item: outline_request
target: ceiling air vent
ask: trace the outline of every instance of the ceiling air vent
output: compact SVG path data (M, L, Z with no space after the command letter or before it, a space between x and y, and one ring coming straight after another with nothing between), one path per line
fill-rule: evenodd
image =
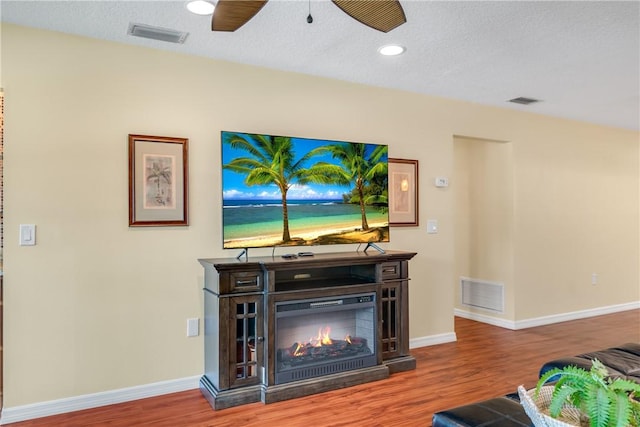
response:
M523 97L516 97L518 98L511 99L507 102L517 103L518 104L527 105L535 103L540 102L539 100L531 98Z
M151 26L142 24L130 23L127 34L134 36L167 42L183 44L185 41L189 33L177 31L175 30Z

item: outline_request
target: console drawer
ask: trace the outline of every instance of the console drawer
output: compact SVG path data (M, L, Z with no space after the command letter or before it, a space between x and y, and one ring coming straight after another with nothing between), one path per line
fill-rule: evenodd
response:
M263 289L262 276L260 272L249 271L247 272L233 272L229 274L229 292L237 292L260 291Z
M401 277L401 264L398 260L393 262L389 262L381 263L380 267L381 271L381 276L382 280L396 279Z

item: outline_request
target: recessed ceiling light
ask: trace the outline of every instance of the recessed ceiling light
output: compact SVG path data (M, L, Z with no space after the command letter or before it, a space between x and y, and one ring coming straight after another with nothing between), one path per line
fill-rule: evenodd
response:
M398 45L387 45L380 47L378 50L379 53L386 56L394 56L399 55L405 52L406 48L402 46Z
M195 14L202 15L210 15L213 13L215 6L214 4L208 1L202 0L195 0L187 3L186 8L191 12Z

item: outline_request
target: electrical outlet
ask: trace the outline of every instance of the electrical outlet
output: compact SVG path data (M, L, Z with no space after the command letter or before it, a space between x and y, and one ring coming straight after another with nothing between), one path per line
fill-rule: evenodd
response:
M592 273L591 280L591 284L593 285L597 285L598 281L598 274L596 273Z
M187 337L194 337L199 335L199 319L197 318L189 318L191 319L187 319Z

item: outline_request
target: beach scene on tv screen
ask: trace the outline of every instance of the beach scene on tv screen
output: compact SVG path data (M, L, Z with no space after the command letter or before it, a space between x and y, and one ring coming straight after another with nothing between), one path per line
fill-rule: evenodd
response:
M386 145L266 135L223 131L221 135L222 159L223 231L223 248L253 248L258 247L389 242L388 201L388 150Z

